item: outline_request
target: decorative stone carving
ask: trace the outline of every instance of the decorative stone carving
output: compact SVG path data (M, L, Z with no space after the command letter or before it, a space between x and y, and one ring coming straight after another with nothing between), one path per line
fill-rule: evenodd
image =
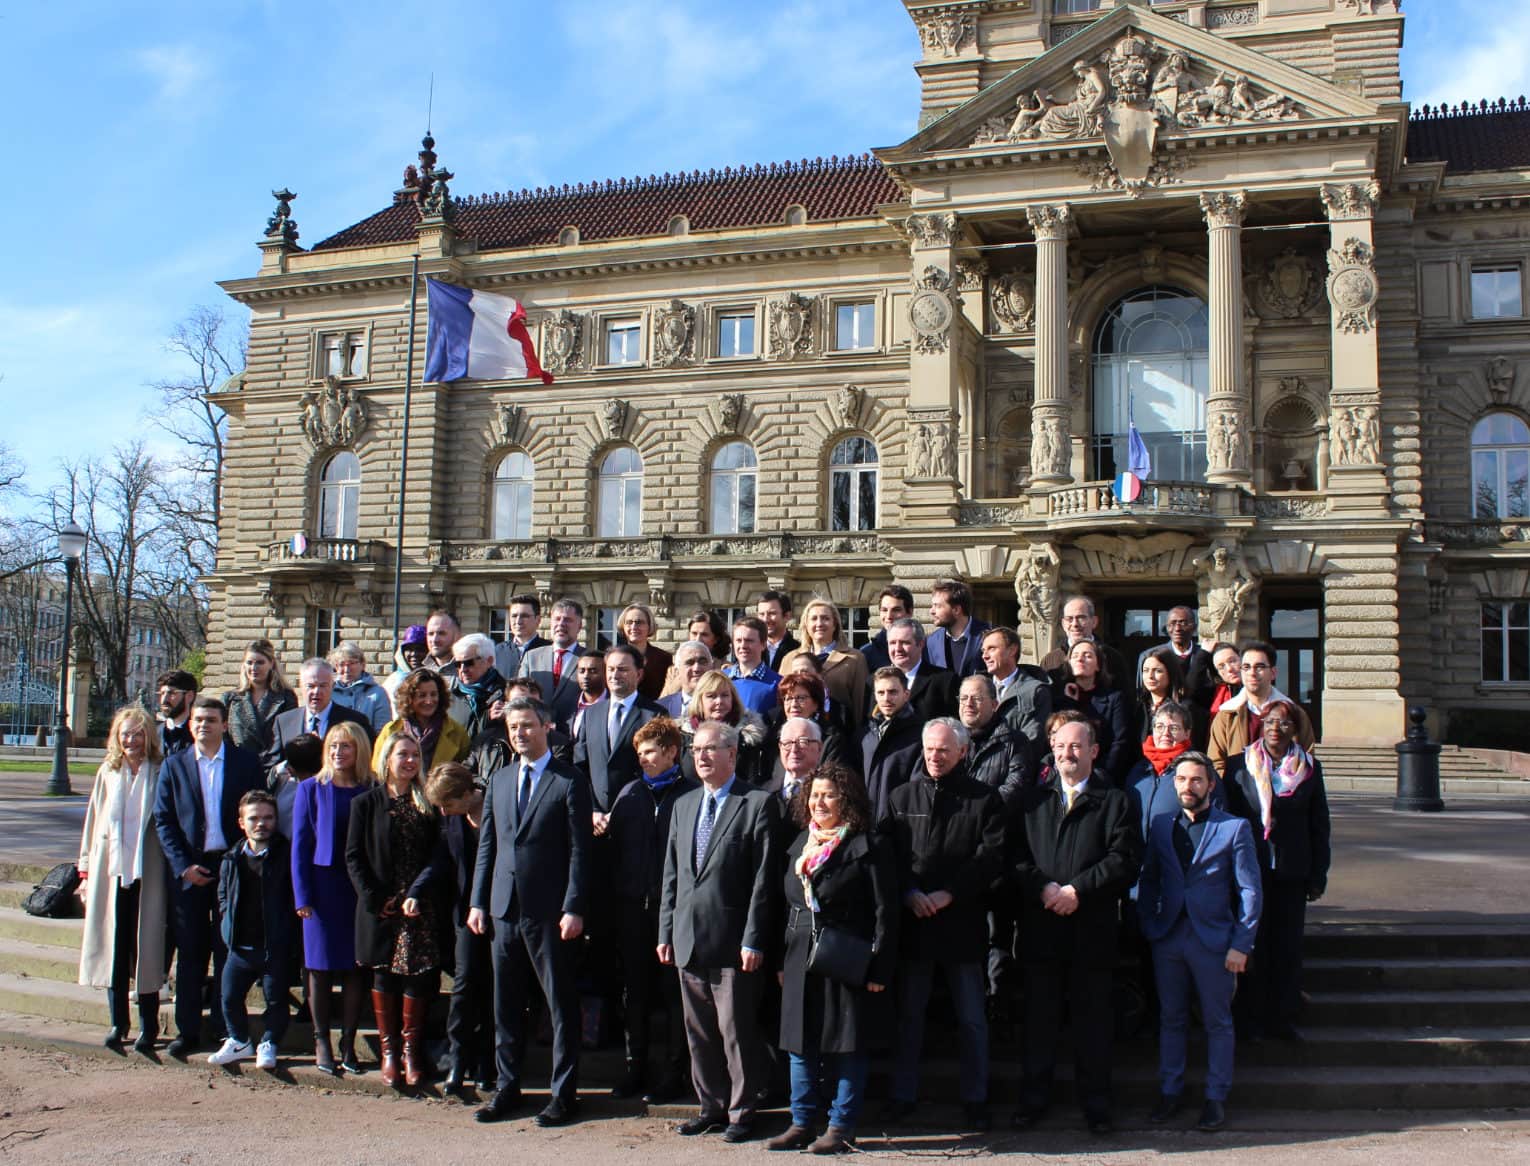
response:
M1374 267L1374 250L1368 243L1351 236L1338 249L1330 249L1327 254L1330 273L1327 282L1328 297L1337 318L1336 323L1340 331L1348 333L1369 332L1375 325L1375 306L1380 294Z
M694 355L694 334L695 308L673 298L667 307L659 310L657 314L655 330L656 361L662 367L674 367L691 363Z
M909 306L910 321L915 335L915 350L920 353L937 354L947 351L949 332L955 319L956 307L959 302L950 275L938 266L928 264L916 284L916 289Z
M1339 0L1339 7L1353 11L1357 15L1366 16L1375 15L1375 0Z
M1282 396L1300 395L1305 393L1307 386L1304 378L1297 376L1280 377L1277 389L1278 393Z
M266 614L269 619L279 624L286 623L286 618L284 597L278 592L269 579L262 579L257 585L258 593L263 601Z
M1048 542L1032 543L1017 571L1014 584L1019 606L1020 621L1030 627L1032 655L1034 662L1043 659L1056 645L1059 628L1057 607L1061 560L1056 544Z
M1369 219L1373 218L1381 194L1379 184L1373 181L1361 183L1323 184L1319 192L1329 221L1347 221Z
M1125 191L1133 197L1140 197L1149 189L1179 183L1179 174L1191 166L1190 158L1180 155L1159 156L1149 164L1144 175L1139 178L1126 178L1110 159L1086 161L1079 164L1079 172L1090 179L1092 191Z
M338 377L326 377L324 388L316 392L305 393L300 400L301 422L304 433L316 447L352 445L365 429L367 420L366 408L358 396L349 386L343 385Z
M1074 546L1099 554L1103 566L1113 574L1138 576L1165 570L1164 556L1183 551L1194 541L1192 535L1176 532L1162 532L1140 538L1127 535L1086 534L1074 540Z
M1337 406L1333 409L1331 423L1336 466L1372 466L1380 463L1379 413L1376 406L1367 404Z
M744 405L744 398L742 394L724 394L719 401L719 422L722 433L738 433Z
M1259 19L1259 10L1257 5L1250 4L1223 8L1207 9L1206 14L1207 25L1209 29L1250 27L1256 25Z
M1061 415L1038 418L1033 430L1031 457L1032 478L1068 476L1071 449L1066 418Z
M456 176L444 167L434 170L430 187L423 204L423 213L426 218L448 220L453 217L454 208L449 189L449 182Z
M1027 331L1034 327L1035 309L1035 283L1030 276L1018 273L1009 273L992 281L990 292L990 306L993 316L1006 331L1016 332Z
M1227 228L1241 226L1246 204L1246 195L1240 191L1208 191L1200 194L1199 201L1208 228Z
M1488 389L1494 401L1501 404L1506 402L1513 387L1515 376L1515 366L1505 357L1500 356L1488 360L1485 367L1485 377Z
M1071 221L1071 208L1066 204L1034 204L1026 208L1027 220L1037 240L1053 240L1066 239Z
M605 435L608 440L616 440L622 436L630 413L630 404L625 400L609 398L602 407L602 417Z
M927 55L950 58L960 55L965 46L976 46L977 28L974 16L966 12L944 12L932 16L919 24L920 37Z
M948 246L955 240L957 224L957 216L950 212L910 215L905 224L909 236L917 247L926 248Z
M957 259L955 266L955 285L961 291L982 292L987 271L986 265L979 260L971 259Z
M563 374L577 370L584 365L584 355L582 341L584 329L584 317L567 309L563 309L547 319L544 325L544 344L540 355L542 364L547 370L556 374Z
M1261 315L1270 318L1296 319L1311 314L1323 296L1323 285L1313 260L1288 246L1266 264L1255 285L1256 298Z
M1246 471L1249 465L1246 434L1242 416L1235 410L1227 409L1208 416L1208 451L1209 463L1212 467Z
M944 420L916 425L912 434L909 461L911 478L936 479L949 479L955 477L955 459L950 425Z
M1231 539L1219 539L1210 546L1207 554L1191 562L1203 579L1204 595L1199 610L1200 633L1203 639L1236 643L1239 639L1238 631L1241 618L1248 600L1259 588L1259 580L1245 560L1238 542Z
M496 445L511 445L517 443L524 414L523 406L512 403L502 403L498 405L493 425L493 435Z
M671 593L661 585L654 585L651 581L649 593L649 605L655 617L661 619L669 619L672 613Z
M859 427L865 398L865 391L856 385L844 384L833 392L833 405L842 426L849 428Z
M959 507L958 524L964 526L997 526L1014 525L1028 518L1028 508L1023 504L1003 504L964 502Z
M291 203L297 196L286 188L270 192L277 201L277 206L268 220L265 233L267 238L277 239L286 244L295 244L299 236L296 221L291 218L292 210Z
M813 321L814 299L794 292L788 294L785 299L770 304L770 335L772 355L778 359L791 360L811 354L813 347Z
M1288 497L1266 496L1256 497L1243 495L1244 507L1242 512L1265 518L1286 519L1323 517L1329 510L1329 500L1325 497Z

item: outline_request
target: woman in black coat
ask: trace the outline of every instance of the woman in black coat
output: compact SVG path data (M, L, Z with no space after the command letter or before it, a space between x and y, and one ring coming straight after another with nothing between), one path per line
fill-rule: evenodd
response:
M1115 788L1121 788L1133 758L1129 712L1124 694L1114 689L1114 679L1107 670L1093 641L1076 642L1069 652L1053 691L1053 710L1079 710L1094 722L1099 752L1094 771L1104 774Z
M824 710L826 691L821 676L809 673L797 673L783 676L777 685L778 703L764 717L766 733L758 773L760 782L768 787L784 775L779 746L780 732L786 720L795 717L811 720L818 725L822 735L821 764L842 764L855 767L860 759L852 755L843 723L842 711L836 704L831 714Z
M1331 824L1321 765L1297 741L1296 717L1287 702L1277 701L1265 706L1259 739L1228 759L1225 780L1228 810L1247 819L1252 827L1262 876L1263 906L1245 991L1237 993L1244 1031L1285 1039L1300 1039L1293 1025L1301 1004L1302 943L1306 904L1325 893L1331 854Z
M860 775L840 766L821 766L799 790L792 804L793 817L806 828L789 849L785 885L787 916L782 987L781 1048L790 1054L792 1126L768 1145L775 1150L810 1148L816 1153L840 1152L851 1144L864 1096L870 1049L876 1035L891 1031L890 1018L879 1015L896 961L899 904L892 858L873 834L870 802ZM864 985L851 985L808 970L815 928L832 927L870 942L873 953ZM814 1141L814 1127L824 1095L831 1095L828 1131Z
M373 1001L382 1055L381 1075L386 1085L398 1084L402 1060L402 1077L411 1088L423 1082L427 1069L424 1045L425 1022L431 996L437 988L446 934L431 888L439 875L432 863L440 839L440 819L424 793L420 744L407 734L399 732L384 742L377 758L381 783L358 796L351 807L345 861L358 897L355 947L357 964L374 969Z

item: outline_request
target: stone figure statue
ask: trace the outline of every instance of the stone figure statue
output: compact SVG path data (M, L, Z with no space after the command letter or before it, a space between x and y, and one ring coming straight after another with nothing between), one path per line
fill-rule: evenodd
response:
M926 477L931 476L929 465L930 457L930 431L927 425L919 425L914 430L911 440L910 469L913 477Z
M339 435L341 444L351 445L360 434L365 424L365 416L362 406L353 390L347 389L343 393L344 401L339 420Z
M1058 630L1057 601L1060 577L1060 555L1054 543L1044 542L1031 545L1017 572L1015 586L1021 623L1029 625L1031 633L1032 660L1039 661L1054 648Z
M1375 406L1358 406L1354 411L1359 432L1358 453L1363 464L1377 464L1380 460L1380 440L1378 411Z
M954 477L953 452L949 427L944 424L933 426L931 439L930 458L930 477Z
M1200 618L1202 638L1210 641L1237 642L1239 625L1247 599L1260 587L1236 543L1218 539L1211 547L1207 555L1192 562L1197 571L1205 576L1206 590Z
M1109 82L1103 65L1079 59L1074 62L1072 70L1078 82L1073 98L1067 102L1057 102L1044 92L1038 91L1035 95L1040 105L1047 106L1038 117L1031 118L1020 136L1026 138L1068 139L1098 136L1101 132L1101 118L1109 96Z
M301 417L301 424L305 433L316 445L323 444L322 435L322 424L316 394L310 392L303 395L300 401Z

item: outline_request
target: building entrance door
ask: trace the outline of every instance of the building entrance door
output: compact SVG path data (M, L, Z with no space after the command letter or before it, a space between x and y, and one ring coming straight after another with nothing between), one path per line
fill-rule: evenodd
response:
M1167 621L1169 611L1178 606L1185 606L1185 592L1177 592L1108 596L1097 601L1097 609L1100 619L1096 635L1119 650L1128 667L1134 669L1140 653L1168 641ZM1128 687L1134 690L1139 678L1133 676L1126 678Z
M1323 663L1323 616L1321 595L1314 593L1265 595L1264 635L1276 650L1277 688L1300 703L1311 719L1318 739L1322 737L1321 719Z

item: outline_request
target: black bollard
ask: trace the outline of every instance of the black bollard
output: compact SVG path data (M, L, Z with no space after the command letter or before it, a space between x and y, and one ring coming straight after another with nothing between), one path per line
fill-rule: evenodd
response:
M1440 744L1430 741L1424 725L1427 714L1422 706L1413 706L1407 711L1411 724L1405 740L1394 745L1398 755L1397 783L1393 809L1400 811L1425 812L1439 812L1443 810L1439 769Z

